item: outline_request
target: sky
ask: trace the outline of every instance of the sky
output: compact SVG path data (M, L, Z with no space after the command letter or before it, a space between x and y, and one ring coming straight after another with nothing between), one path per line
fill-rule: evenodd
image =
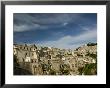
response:
M25 43L30 44L35 44L40 46L53 47L64 49L74 49L85 44L90 43L88 42L96 43L97 41L97 14L95 13L14 13L14 20L13 24L14 36L14 43L23 44Z

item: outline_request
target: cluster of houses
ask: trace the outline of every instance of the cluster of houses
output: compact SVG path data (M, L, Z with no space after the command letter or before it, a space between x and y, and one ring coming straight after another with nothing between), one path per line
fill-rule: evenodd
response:
M21 68L29 70L33 75L52 75L50 74L57 75L66 75L64 74L71 75L78 75L79 73L78 68L80 67L84 67L86 63L87 64L92 63L96 63L96 58L89 56L92 55L97 55L97 45L95 45L89 46L85 45L74 50L66 49L62 49L51 47L39 47L36 45L18 44L14 44L13 47L13 53L15 57L16 55L17 62Z

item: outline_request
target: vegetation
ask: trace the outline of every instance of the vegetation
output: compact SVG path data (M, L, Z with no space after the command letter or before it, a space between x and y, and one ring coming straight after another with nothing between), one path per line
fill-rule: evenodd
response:
M95 59L97 58L97 54L92 54L88 52L86 55L87 56L91 57Z
M97 45L97 43L88 43L87 46L92 46Z
M81 74L88 75L96 75L97 73L97 64L96 63L92 63L90 64L86 64L85 67L80 68L78 69L79 73L79 75L83 75Z

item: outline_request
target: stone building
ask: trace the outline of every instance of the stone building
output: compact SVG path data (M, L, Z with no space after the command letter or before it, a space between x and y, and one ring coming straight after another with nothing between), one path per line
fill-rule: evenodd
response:
M34 74L39 72L33 72L35 71L39 71L35 69L39 69L40 68L39 65L38 60L39 60L37 48L35 45L31 45L29 46L25 44L23 45L21 45L17 46L19 45L14 45L14 55L16 55L18 60L17 60L20 65L21 68L23 68L31 70L31 72Z
M84 64L96 63L96 59L93 59L93 58L89 56L89 54L93 54L96 55L97 53L97 48L96 44L95 46L89 46L85 45L76 49L77 50L71 50L61 49L50 47L38 47L34 44L35 45L23 44L14 44L13 47L13 54L17 57L17 61L19 64L21 68L29 70L33 75L49 75L50 70L56 71L55 72L55 74L58 75L60 74L61 76L61 67L64 66L63 71L67 65L68 69L65 70L69 70L69 75L77 75L79 74L78 69L78 68L83 67L86 65Z

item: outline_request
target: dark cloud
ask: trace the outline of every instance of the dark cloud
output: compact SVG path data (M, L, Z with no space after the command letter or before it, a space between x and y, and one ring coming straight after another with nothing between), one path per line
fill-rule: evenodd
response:
M62 47L67 48L65 47L69 46L68 44L74 44L75 44L77 45L72 46L70 45L71 46L69 47L74 47L78 45L80 45L85 42L92 41L96 41L97 31L96 32L97 26L97 14L93 13L15 13L14 16L14 42L18 42L37 43L43 45L52 45L57 46L58 44L58 47ZM59 43L63 43L63 45L61 44ZM83 39L81 38L84 37ZM77 44L76 43L79 43Z

